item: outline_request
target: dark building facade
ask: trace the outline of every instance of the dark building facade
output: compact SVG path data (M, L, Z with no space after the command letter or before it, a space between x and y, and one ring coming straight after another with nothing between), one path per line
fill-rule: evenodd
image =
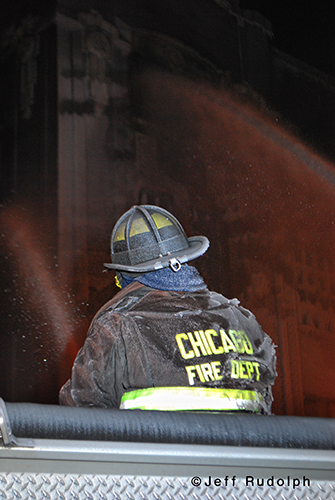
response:
M237 296L255 315L278 346L278 379L274 390L276 414L335 416L335 393L331 352L334 347L335 274L332 250L334 242L334 117L335 93L332 79L274 49L270 24L258 12L241 10L238 1L217 0L77 2L66 0L42 10L39 5L20 16L8 13L8 22L2 31L1 218L2 303L1 330L2 355L1 394L6 400L56 402L59 387L68 376L74 356L85 337L88 323L95 311L116 291L110 274L103 272L103 262L109 262L109 236L115 220L134 203L158 204L176 214L189 235L204 234L212 241L209 252L196 263L210 287L230 297Z

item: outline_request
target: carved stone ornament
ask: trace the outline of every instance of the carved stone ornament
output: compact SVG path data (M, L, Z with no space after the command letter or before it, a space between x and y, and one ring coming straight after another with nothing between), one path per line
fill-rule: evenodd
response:
M100 13L94 11L90 14L84 13L79 13L78 18L85 28L83 43L83 49L86 54L87 75L88 75L90 79L95 79L99 81L107 81L108 63L112 57L113 47L113 39L118 36L116 28L109 23L105 21Z
M165 35L140 29L133 31L133 47L135 51L143 57L147 59L153 60L166 67L173 73L199 77L203 77L207 80L224 84L226 79L221 69L219 69L207 59L203 58L200 54L190 47L177 40Z

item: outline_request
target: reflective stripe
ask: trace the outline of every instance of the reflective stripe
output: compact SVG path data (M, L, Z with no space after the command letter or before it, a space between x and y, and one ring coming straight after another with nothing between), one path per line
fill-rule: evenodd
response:
M128 409L180 411L193 410L213 411L218 410L230 411L243 410L252 411L256 412L265 407L263 397L255 391L246 390L226 389L209 388L199 387L158 387L154 388L150 388L134 390L123 394L121 400L120 409Z

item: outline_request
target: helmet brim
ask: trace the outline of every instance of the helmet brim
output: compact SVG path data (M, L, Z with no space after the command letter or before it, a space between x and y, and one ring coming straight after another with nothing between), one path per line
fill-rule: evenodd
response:
M169 267L171 259L177 259L182 264L195 259L199 257L205 253L209 247L210 243L207 237L203 236L194 236L188 238L189 247L179 251L171 253L160 258L130 266L119 264L107 263L103 264L106 268L121 271L140 273L144 273Z

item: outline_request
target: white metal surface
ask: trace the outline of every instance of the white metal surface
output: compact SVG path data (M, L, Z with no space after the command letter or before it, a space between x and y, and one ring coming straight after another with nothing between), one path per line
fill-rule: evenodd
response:
M229 447L216 446L106 442L46 440L34 440L34 448L15 447L11 448L0 447L0 499L67 499L137 499L146 500L196 499L291 500L299 499L322 500L335 500L335 451L283 449L273 448Z

